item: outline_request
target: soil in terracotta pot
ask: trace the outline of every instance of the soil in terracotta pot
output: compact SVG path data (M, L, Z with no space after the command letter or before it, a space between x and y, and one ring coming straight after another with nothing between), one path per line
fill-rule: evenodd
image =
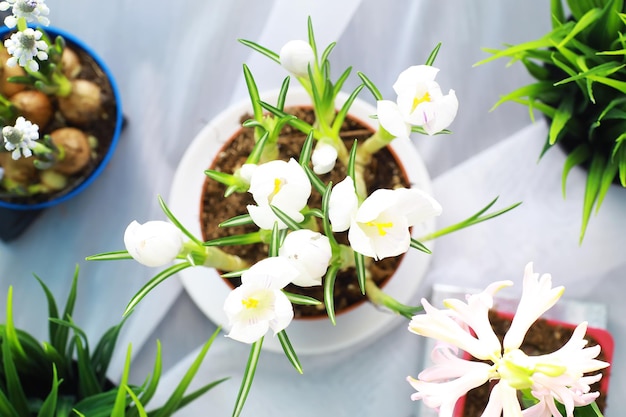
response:
M529 330L520 348L528 355L536 355L552 353L560 348L571 338L574 329L549 323L542 319L538 319ZM462 417L477 417L481 415L489 399L490 386L489 382L468 392L465 399L465 404ZM489 318L493 328L501 343L511 324L511 320L507 318L490 311ZM600 395L596 402L602 412L606 404L606 393L600 390ZM591 336L588 333L585 338L589 342L587 346L593 346L599 343ZM599 391L599 382L591 386L591 391ZM603 350L596 359L602 360L606 360ZM606 377L606 369L603 377Z
M218 224L227 219L246 213L246 205L255 204L250 193L235 193L224 199L225 186L207 178L204 185L201 213L201 226L204 240L210 240L220 237L257 231L257 227L253 225L243 227L219 228ZM398 165L392 153L387 149L383 149L375 155L371 165L365 173L365 180L370 194L375 189L383 188L410 187L406 175ZM219 171L231 173L244 163L254 143L253 129L244 128L221 151L210 168ZM339 313L357 303L365 301L366 297L361 294L354 269L350 269L338 273L334 289L335 312ZM287 125L283 130L279 139L280 149L280 159L298 158L306 135ZM348 119L344 122L341 135L349 149L355 139L363 142L372 132L366 126L354 119ZM381 287L393 273L401 260L401 256L373 262L370 268L374 281ZM227 252L235 254L252 263L267 257L268 249L264 244L221 247ZM314 306L294 305L295 317L321 317L326 315L324 305ZM323 286L304 288L290 285L284 289L290 292L307 295L323 301ZM346 169L338 162L334 170L320 177L324 182L336 184L346 177ZM313 115L311 109L297 108L285 109L301 119L312 123ZM309 202L309 207L321 207L321 196L313 189ZM337 241L347 244L346 233L336 234ZM228 282L234 286L241 284L238 279L233 279Z
M67 46L77 54L81 62L81 68L76 78L92 81L99 85L101 89L102 106L98 118L78 126L66 121L58 109L58 98L51 96L54 112L52 120L45 128L40 127L40 138L56 129L63 127L78 127L88 135L97 138L97 146L94 153L94 157L84 169L68 177L68 186L61 190L52 193L38 194L27 196L0 196L3 201L24 205L41 203L61 196L69 192L85 180L100 164L111 144L116 127L117 113L115 98L111 85L106 75L94 59L81 48L66 39Z

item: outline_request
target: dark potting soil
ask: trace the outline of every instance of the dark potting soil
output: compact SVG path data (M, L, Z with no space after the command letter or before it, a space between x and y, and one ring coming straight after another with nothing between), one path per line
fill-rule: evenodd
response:
M552 353L562 347L571 338L574 329L556 324L550 323L543 319L539 319L530 328L520 348L525 353L530 356ZM490 383L488 382L481 386L469 391L465 398L465 402L462 417L477 417L481 416L489 399L490 387ZM511 319L501 316L490 310L489 319L493 328L501 343L511 324ZM600 395L596 402L602 412L606 408L606 393L600 390ZM598 345L598 341L588 334L584 338L589 341L588 346ZM599 391L600 384L598 383L591 386L592 391ZM597 358L598 360L606 360L603 350ZM605 368L603 377L606 378L608 372Z
M221 237L253 232L259 230L255 225L224 228L218 227L219 223L236 216L247 213L246 205L255 204L250 193L235 193L224 199L225 186L208 178L204 185L200 216L204 241ZM371 164L365 173L365 181L370 194L374 189L385 188L409 187L408 179L391 152L386 148L375 154ZM244 163L254 144L254 131L250 128L243 128L224 147L210 167L214 170L231 173ZM354 269L350 268L337 274L334 290L335 313L339 313L367 299L361 294ZM298 159L306 136L292 126L286 126L281 133L279 140L280 159L285 160L291 158ZM374 282L381 287L388 280L400 263L402 257L395 257L373 262L370 267ZM224 251L237 255L251 263L256 262L268 256L268 247L264 244L232 246L221 247ZM349 150L355 139L361 142L371 135L372 131L357 120L348 118L344 123L341 134ZM326 317L324 304L317 306L294 305L295 317ZM323 301L323 286L303 288L290 284L285 290L294 293L306 295ZM330 180L335 185L346 177L346 169L339 161L334 170L320 177L327 184ZM305 108L291 108L285 110L310 123L313 121L313 111ZM321 196L313 189L309 202L309 207L321 207ZM347 233L340 233L335 236L340 243L347 243ZM241 285L239 279L232 279L228 282L233 286Z

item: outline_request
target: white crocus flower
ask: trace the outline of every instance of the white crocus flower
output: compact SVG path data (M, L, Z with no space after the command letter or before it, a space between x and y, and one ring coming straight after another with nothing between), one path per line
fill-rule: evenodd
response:
M175 226L169 222L161 221L149 221L143 224L133 221L127 226L124 236L124 243L127 250L132 257L141 264L151 267L162 266L174 260L181 251L184 243L182 232Z
M335 166L338 154L337 149L333 146L327 143L319 142L312 153L311 160L313 166L313 170L317 175L325 174L331 171Z
M243 165L240 167L239 172L240 177L244 180L249 184L253 174L257 167L257 165L255 164L247 163Z
M5 25L9 28L16 27L18 18L24 18L29 23L35 23L45 26L49 25L49 19L46 17L49 13L49 8L44 4L45 0L8 0L0 2L0 11L5 11L12 7L12 14L6 17L4 20Z
M563 287L552 288L550 274L540 276L534 273L530 262L526 267L524 276L523 293L511 326L501 346L488 321L488 311L493 305L493 295L501 288L511 285L511 281L501 281L492 284L480 294L468 296L467 302L456 300L445 300L446 310L439 310L423 300L425 314L414 316L408 327L411 332L440 341L431 355L435 365L420 373L417 379L408 376L408 381L418 391L410 397L414 400L423 400L426 405L432 408L439 408L439 417L451 417L457 400L470 390L490 380L498 380L491 393L483 416L527 417L562 416L553 404L555 400L565 405L566 417L572 417L574 407L588 405L598 397L598 392L590 392L590 384L599 380L599 376L588 377L583 374L605 368L610 364L595 359L601 350L599 346L586 348L585 335L587 324L583 323L576 328L571 338L561 349L548 355L528 356L519 348L528 329L534 321L557 301L563 292ZM529 389L540 402L522 411L517 397L517 390ZM459 358L457 349L461 349L473 356L487 362L476 362Z
M314 64L314 59L315 59L313 50L309 43L301 40L293 40L286 43L280 50L279 57L281 65L288 71L296 76L308 78L308 66Z
M279 256L288 259L299 271L298 275L292 278L291 282L296 285L303 287L307 287L321 285L322 277L326 272L330 260L332 255L332 251L328 237L317 232L307 229L301 229L288 234L279 250Z
M304 169L293 158L289 162L274 160L258 166L251 175L249 191L258 205L248 205L247 209L255 224L262 229L270 230L277 221L280 229L286 228L285 224L275 215L270 206L275 206L297 222L304 221L304 216L300 212L306 205L311 192L311 185Z
M281 290L300 272L285 257L270 257L260 261L244 272L241 277L242 284L229 293L224 304L224 309L232 329L227 336L236 340L246 343L252 343L258 341L271 328L275 334L286 328L293 318L293 307L285 294Z
M348 176L332 188L329 200L329 218L333 232L341 232L349 229L358 209L358 200L353 179Z
M358 209L354 210L355 194L354 188L350 181L345 180L338 184L331 192L329 204L329 217L333 231L344 231L349 224L348 239L354 251L377 260L402 254L410 248L410 227L428 220L440 214L442 209L439 203L432 197L420 190L401 188L393 190L381 189L375 191L365 199Z
M39 139L38 125L30 122L21 116L17 118L14 126L6 126L2 128L2 134L4 141L5 150L12 151L12 159L17 160L23 155L24 157L28 157L32 156L32 150L36 144L35 140Z
M12 67L18 65L34 72L38 71L40 65L33 59L36 57L41 60L46 60L48 57L47 52L48 46L46 42L42 40L42 32L28 28L23 31L15 32L10 38L5 40L4 45L11 56L6 63L7 66Z
M407 137L412 125L422 127L430 136L447 128L455 118L458 110L458 101L453 89L447 95L443 95L441 88L435 79L439 69L426 65L411 66L401 73L393 86L397 96L396 102L385 100L377 102L377 116L382 127L394 136L401 137Z

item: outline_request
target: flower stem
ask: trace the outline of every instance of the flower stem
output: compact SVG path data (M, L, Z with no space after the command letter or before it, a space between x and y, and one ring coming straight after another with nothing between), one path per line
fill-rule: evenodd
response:
M224 271L236 271L249 268L249 263L238 256L229 254L216 247L205 247L206 258L202 266L212 267Z
M401 303L381 290L372 279L368 276L365 283L366 293L369 299L374 305L386 307L390 310L407 318L410 319L417 313L423 309L421 306L410 306Z

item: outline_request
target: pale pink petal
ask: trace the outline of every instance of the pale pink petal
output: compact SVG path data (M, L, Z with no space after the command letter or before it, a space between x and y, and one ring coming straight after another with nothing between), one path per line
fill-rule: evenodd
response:
M528 263L525 269L523 284L523 290L518 307L510 328L505 337L503 343L504 350L510 350L518 348L521 344L529 328L542 314L553 306L559 299L564 291L564 287L560 286L552 289L551 274L545 274L541 276L533 272L532 263Z

